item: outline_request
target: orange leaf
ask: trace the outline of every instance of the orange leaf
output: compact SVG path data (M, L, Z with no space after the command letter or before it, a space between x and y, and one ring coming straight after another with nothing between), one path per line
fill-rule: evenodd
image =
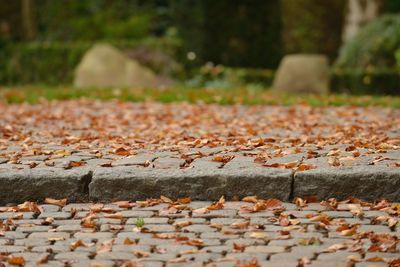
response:
M45 198L44 202L47 204L49 204L56 205L60 207L64 207L67 203L67 198L61 199Z
M10 256L8 259L8 263L12 265L23 265L25 264L25 260L24 257L20 256Z

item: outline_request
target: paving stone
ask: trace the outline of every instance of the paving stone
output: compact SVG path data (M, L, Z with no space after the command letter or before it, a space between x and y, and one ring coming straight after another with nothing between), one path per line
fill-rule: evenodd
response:
M390 233L391 231L389 227L388 226L380 225L362 225L356 230L359 232L368 232L383 233Z
M280 253L285 251L285 247L279 246L249 246L245 248L245 252L250 253Z
M102 253L98 253L95 258L97 260L129 260L134 259L136 258L134 254L133 253L125 252L106 252Z
M318 255L318 260L327 261L333 261L339 258L341 259L345 259L349 256L353 256L361 259L362 258L360 254L356 253L349 252L345 251L336 251L338 252L330 253L323 253Z
M60 211L61 208L60 207L56 205L44 204L45 205L40 205L40 206L43 210L45 212L56 212Z
M32 261L37 262L39 260L49 256L51 254L47 253L39 253L25 252L23 253L13 253L13 256L16 257L23 257L25 261Z
M230 225L234 223L242 223L247 221L243 219L227 218L214 218L210 220L211 225L212 224L217 224Z
M50 241L46 239L17 239L16 241L15 239L14 245L19 245L29 247L37 246L41 246L50 245Z
M55 253L66 252L67 252L70 250L70 246L68 245L51 245L49 246L40 246L34 247L30 250L33 252L46 252L51 251Z
M48 217L51 217L55 219L69 219L71 217L71 213L67 212L44 212L40 214L38 218L40 219L44 219Z
M98 240L111 239L115 236L114 235L113 233L105 232L87 233L78 232L74 234L74 237L77 239L92 240L96 239Z
M238 239L234 239L226 240L225 245L234 247L234 244L239 245L249 246L252 245L265 245L265 240L259 239L252 239L240 238Z
M23 246L19 246L3 245L5 246L0 246L0 253L9 253L22 252L26 250L27 249Z
M149 231L154 232L175 232L176 230L174 226L166 224L145 224L144 227L146 227Z
M155 218L143 218L145 225L148 224L167 224L169 220L168 218L159 218L153 217ZM136 224L137 220L137 218L131 218L126 221L126 224Z
M335 218L328 231L319 231L314 226L318 222L311 222L307 225L283 227L264 217L252 217L248 219L239 216L237 212L241 205L230 202L230 209L214 210L212 216L208 217L186 218L172 218L162 217L154 211L165 209L165 205L153 206L151 211L146 208L135 207L131 209L116 208L115 204L105 204L108 208L117 210L121 213L126 211L138 213L142 212L151 213L151 217L145 217L145 229L141 233L134 224L139 217L127 218L123 220L103 217L108 213L99 213L97 223L102 220L103 224L99 224L94 228L82 228L80 219L76 218L62 219L55 220L52 225L48 226L41 225L43 219L29 219L15 220L20 224L15 231L0 231L0 252L19 253L29 253L34 257L43 253L50 253L50 261L55 264L64 263L73 266L86 266L91 264L95 261L103 262L105 266L121 265L125 260L134 261L149 267L152 263L164 266L200 266L211 263L232 263L250 261L253 257L257 258L260 266L297 266L298 260L304 256L313 261L309 266L346 266L348 256L360 253L343 250L333 253L324 253L325 249L335 244L346 242L350 245L355 241L350 237L343 236L335 231L338 224L350 220L360 220L349 216L349 211L336 211L330 214ZM299 216L298 221L307 221L308 214L317 214L322 211L315 205L312 210L299 210L295 207L284 212ZM385 225L373 225L367 224L371 220L367 218L360 224L359 229L366 230L386 231L385 233L396 235ZM230 226L235 222L239 223L259 220L261 229L257 231L255 224L243 229L236 229ZM394 258L399 253L374 253L366 252L366 257L378 256L388 260ZM114 242L110 252L96 252L102 242ZM193 221L192 225L180 228L175 227L174 222ZM360 245L365 252L373 244L366 238ZM317 238L321 243L312 245L301 245L311 238ZM210 201L196 201L194 207L199 208L208 206ZM281 239L283 229L289 229L291 239ZM72 249L71 245L82 240L84 245ZM51 211L57 214L70 213L66 211ZM163 239L162 235L172 235L171 238ZM210 225L222 225L222 228L211 227ZM82 212L82 216L89 214L87 210ZM141 257L141 253L150 253L145 257ZM203 242L196 244L195 239L199 239ZM243 247L243 251L238 251L237 246ZM367 265L361 265L357 263L354 267ZM160 236L153 235L158 232ZM126 224L130 220L130 224Z
M55 255L55 259L58 260L69 260L74 259L78 260L83 259L89 259L89 253L85 252L62 252L64 253L59 253Z
M53 228L50 226L44 226L40 225L40 226L31 225L23 226L22 225L17 227L16 231L21 232L27 233L42 232L46 232L48 231Z
M207 225L195 224L184 227L182 229L183 232L193 232L198 233L211 232L215 232L218 230L215 228L211 227Z
M213 239L213 238L225 240L226 239L235 239L239 238L239 235L234 234L230 235L221 233L207 232L203 233L201 233L200 237L203 239L207 238L209 239Z
M133 217L136 218L140 218L151 217L153 214L153 212L149 211L144 211L130 210L126 210L128 211L124 211L118 212L124 217L129 218Z
M33 239L43 239L56 240L60 239L61 240L66 239L70 237L70 234L65 232L32 232L28 237L28 238Z
M5 213L0 213L0 220L2 220L12 218L19 217L21 214L23 219L32 219L34 215L32 212L3 212Z

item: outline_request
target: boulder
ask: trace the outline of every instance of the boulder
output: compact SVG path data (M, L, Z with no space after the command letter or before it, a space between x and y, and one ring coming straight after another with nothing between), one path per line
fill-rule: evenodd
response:
M329 70L328 59L325 55L303 54L297 54L285 56L281 62L275 77L273 85L273 89L276 91L285 92L292 92L315 93L321 94L328 93L329 89L329 83L330 79Z
M94 88L117 87L152 87L156 86L157 80L156 75L149 69L141 65L134 60L130 59L117 49L110 45L106 44L96 44L86 52L75 71L74 86L80 88Z

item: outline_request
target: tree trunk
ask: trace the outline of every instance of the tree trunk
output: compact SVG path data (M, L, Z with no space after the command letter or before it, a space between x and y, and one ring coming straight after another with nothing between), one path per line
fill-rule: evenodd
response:
M34 0L21 0L21 12L22 24L24 32L25 38L28 39L33 39L36 35L36 25L34 15Z
M360 28L377 17L379 13L379 11L381 4L381 0L348 0L348 4L345 24L344 26L342 38L344 43L351 39L356 35Z

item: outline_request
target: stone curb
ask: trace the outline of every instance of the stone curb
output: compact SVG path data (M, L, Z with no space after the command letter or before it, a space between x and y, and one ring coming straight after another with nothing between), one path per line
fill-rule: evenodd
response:
M193 169L195 168L171 170L143 169L132 167L119 167L117 168L99 168L94 172L91 184L89 185L90 199L95 200L130 199L141 199L163 195L174 197L180 197L189 196L197 200L204 200L217 199L222 195L228 198L256 195L260 197L273 197L288 201L291 190L292 176L291 171L287 170L262 168L229 170L227 169Z
M40 168L17 170L0 170L0 204L19 203L28 200L43 201L44 197L61 198L67 197L71 202L90 200L95 201L105 201L135 199L142 199L164 195L174 198L188 196L195 200L217 200L222 194L228 199L253 195L263 198L278 198L284 201L289 201L297 196L301 197L314 195L321 199L326 199L332 197L343 199L352 196L367 200L374 200L378 198L386 198L393 201L400 201L400 172L399 168L379 166L363 166L323 168L293 173L289 170L272 168L214 169L209 168L167 169L145 168L134 166L119 166L121 167L105 168L101 167L93 168L80 167L67 170L59 168Z
M43 201L45 197L60 198L68 197L70 201L80 201L88 199L88 192L87 188L92 176L92 172L86 168L79 168L67 170L52 168L34 168L15 171L5 170L3 169L0 173L0 204L15 203L20 203L27 200L32 200Z
M393 201L400 201L400 169L381 166L349 166L345 167L341 167L317 169L294 173L293 196L316 196L320 199L326 199L331 197L335 197L339 199L344 199L350 196L358 197L369 201L381 198L386 198Z

